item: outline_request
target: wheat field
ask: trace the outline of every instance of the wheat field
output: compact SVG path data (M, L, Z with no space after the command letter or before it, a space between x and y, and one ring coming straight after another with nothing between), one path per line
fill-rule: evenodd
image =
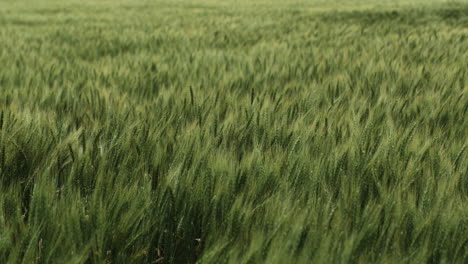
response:
M0 263L396 263L468 263L468 1L288 0L199 0L122 0L116 1L0 0Z

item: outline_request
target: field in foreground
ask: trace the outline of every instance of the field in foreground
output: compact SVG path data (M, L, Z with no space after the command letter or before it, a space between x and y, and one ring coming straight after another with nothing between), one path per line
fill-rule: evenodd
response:
M0 7L0 263L468 263L468 119L468 4L451 2L401 4L374 1L337 1L328 5L320 1L213 1L67 1L2 1Z

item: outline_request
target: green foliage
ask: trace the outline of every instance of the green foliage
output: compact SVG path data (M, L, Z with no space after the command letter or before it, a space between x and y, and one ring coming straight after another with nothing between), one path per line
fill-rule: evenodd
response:
M0 2L0 217L0 263L468 263L468 121L468 5L461 3L422 5L365 5L365 1L355 1L349 6L297 0L287 4L276 1L206 1L195 4L189 1L55 2L51 0L39 2Z

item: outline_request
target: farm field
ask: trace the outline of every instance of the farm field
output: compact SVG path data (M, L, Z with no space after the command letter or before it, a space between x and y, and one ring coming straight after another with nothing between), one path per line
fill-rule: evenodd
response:
M288 0L199 0L118 0L114 1L0 0L0 263L410 263L468 263L468 1Z

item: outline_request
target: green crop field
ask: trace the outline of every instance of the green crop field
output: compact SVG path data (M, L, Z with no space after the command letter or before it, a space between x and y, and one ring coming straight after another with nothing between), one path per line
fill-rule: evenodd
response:
M468 1L289 0L83 0L0 0L0 263L253 263L343 263L468 263Z

